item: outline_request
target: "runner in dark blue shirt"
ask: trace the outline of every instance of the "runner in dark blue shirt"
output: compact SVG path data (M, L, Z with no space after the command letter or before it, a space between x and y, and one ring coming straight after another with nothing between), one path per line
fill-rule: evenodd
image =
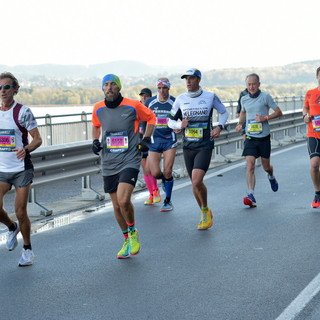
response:
M152 110L156 115L156 125L151 140L147 162L153 176L157 179L161 179L163 184L163 189L165 193L165 197L163 205L160 210L164 212L173 210L171 199L171 195L173 187L173 180L172 171L176 153L177 141L176 134L172 129L168 127L168 117L175 99L174 97L170 96L169 92L170 88L170 81L166 78L161 78L157 80L158 95L146 100L146 106ZM163 171L161 171L160 164L162 153L164 158L163 165Z

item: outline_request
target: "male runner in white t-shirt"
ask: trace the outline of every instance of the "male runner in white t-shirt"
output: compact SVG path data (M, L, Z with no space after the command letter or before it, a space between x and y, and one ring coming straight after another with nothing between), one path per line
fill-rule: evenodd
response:
M31 229L31 224L27 214L27 203L31 186L34 171L30 156L30 153L39 147L42 142L35 118L29 108L18 103L14 99L14 95L18 93L19 89L19 82L10 72L0 73L0 96L1 100L0 117L1 118L0 125L0 222L4 223L9 229L9 232L6 245L8 250L11 251L15 249L17 245L17 234L21 231L23 242L22 256L19 262L19 266L27 266L33 263L34 256L31 245L30 233ZM12 188L12 184L15 188L15 213L18 220L17 222L12 221L9 217L3 206L3 201L5 194ZM32 136L32 140L29 144L28 135Z

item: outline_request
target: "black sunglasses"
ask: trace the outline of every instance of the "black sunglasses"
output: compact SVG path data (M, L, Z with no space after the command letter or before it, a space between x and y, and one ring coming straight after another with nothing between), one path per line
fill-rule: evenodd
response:
M7 84L8 85L2 85L4 86L0 85L0 92L2 89L6 90L10 89L10 88L15 86L11 85Z

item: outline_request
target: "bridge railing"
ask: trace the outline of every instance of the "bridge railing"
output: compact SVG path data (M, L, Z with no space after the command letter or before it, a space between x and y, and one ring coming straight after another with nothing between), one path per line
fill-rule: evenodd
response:
M59 181L81 177L82 183L81 197L85 200L103 200L106 196L91 187L91 176L100 172L100 157L93 154L91 150L91 140L80 141L51 146L40 147L31 154L35 169L35 177L30 194L28 204L28 211L30 215L42 215L46 216L52 214L52 210L48 210L45 206L38 203L36 198L37 190L43 186ZM275 119L270 121L272 147L278 147L305 139L306 126L302 118L301 110L296 111L286 111L281 118ZM243 138L239 133L234 131L237 121L235 118L228 123L228 130L222 131L220 138L215 139L215 146L214 153L211 164L211 168L226 162L230 162L241 159L241 155L243 146ZM173 170L173 174L176 179L187 175L182 154L181 133L178 137L179 141L177 153ZM135 189L140 189L145 187L142 170Z
M47 115L43 117L36 117L39 124L39 130L43 140L43 146L62 144L91 139L92 126L91 121L92 113L81 112L83 113L56 115ZM275 101L283 111L296 111L302 109L304 97L302 96L296 97L276 97ZM229 121L236 119L237 101L233 101L223 101L229 113ZM218 116L215 112L213 115L213 122L218 121Z

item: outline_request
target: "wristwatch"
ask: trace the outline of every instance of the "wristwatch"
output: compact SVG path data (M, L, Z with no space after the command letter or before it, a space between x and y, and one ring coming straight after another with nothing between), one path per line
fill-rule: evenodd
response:
M220 123L218 126L222 131L224 128Z

